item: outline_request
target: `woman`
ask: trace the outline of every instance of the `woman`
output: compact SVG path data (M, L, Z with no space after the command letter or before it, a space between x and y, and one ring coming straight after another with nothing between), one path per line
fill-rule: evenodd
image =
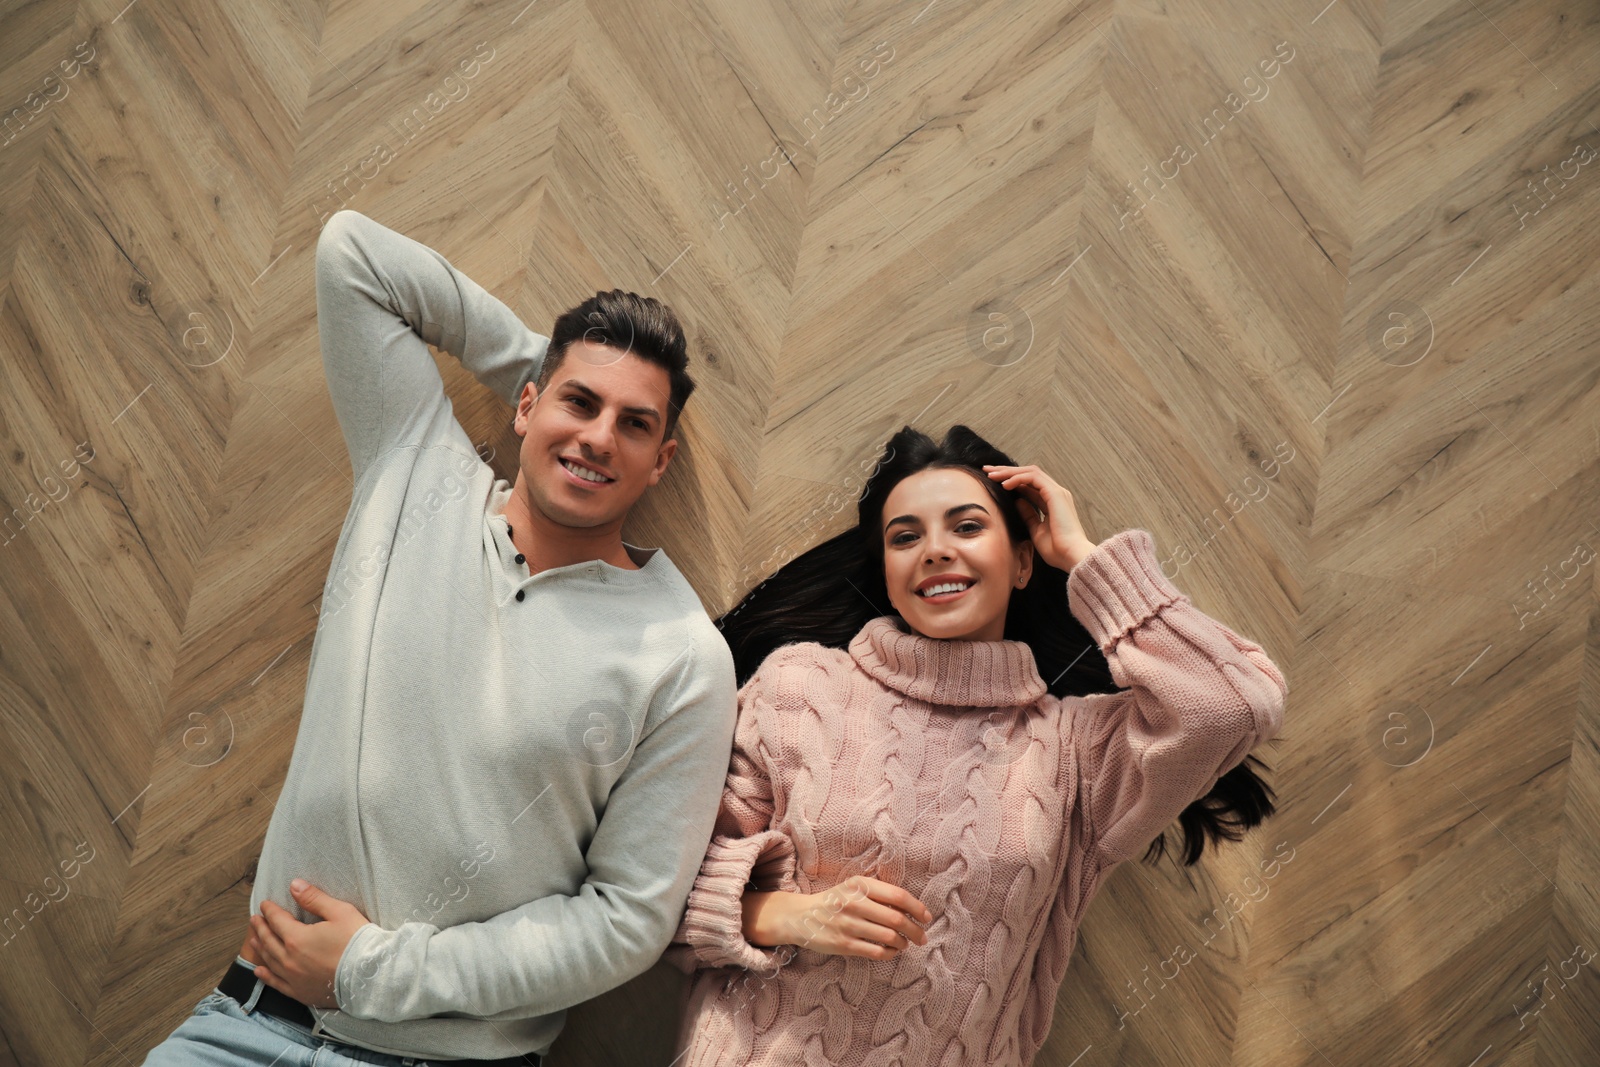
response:
M677 1050L683 1067L723 1065L1029 1064L1043 1042L1083 912L1113 866L1144 850L1160 855L1166 826L1181 817L1190 865L1209 836L1236 839L1274 810L1266 787L1244 763L1254 746L1278 734L1288 685L1261 648L1200 611L1163 576L1150 533L1135 528L1095 545L1082 531L1069 493L1035 466L1019 466L964 426L952 427L941 444L907 427L895 435L860 496L858 525L792 561L717 622L732 647L741 687L734 751L714 835L666 960L692 975Z

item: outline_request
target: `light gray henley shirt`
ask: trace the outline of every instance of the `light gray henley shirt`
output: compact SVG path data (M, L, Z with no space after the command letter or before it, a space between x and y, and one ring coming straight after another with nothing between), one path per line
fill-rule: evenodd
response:
M318 1031L348 1043L399 1055L446 1059L502 1057L548 1049L565 1023L565 1011L651 968L670 942L708 846L728 768L737 712L733 657L691 587L663 550L626 546L638 570L593 560L529 574L511 541L503 512L513 489L484 463L456 419L426 342L448 352L511 405L541 366L549 341L433 250L347 208L327 220L315 249L318 326L327 385L351 457L354 490L325 585L297 739L260 856L250 910L269 898L304 922L320 921L293 901L288 884L297 876L356 906L372 921L351 940L337 968L337 1010L312 1008Z

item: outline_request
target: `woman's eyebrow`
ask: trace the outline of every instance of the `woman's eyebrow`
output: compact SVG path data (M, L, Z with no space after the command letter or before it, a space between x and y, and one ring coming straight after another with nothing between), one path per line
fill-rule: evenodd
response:
M988 510L980 504L974 502L955 506L947 510L944 514L944 518L948 519L966 510L976 509L988 515ZM885 524L885 530L899 523L915 523L919 521L916 516L908 514L896 517Z

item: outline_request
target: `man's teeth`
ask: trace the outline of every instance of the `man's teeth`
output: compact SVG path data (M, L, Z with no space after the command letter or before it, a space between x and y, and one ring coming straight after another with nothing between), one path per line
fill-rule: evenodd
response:
M586 469L575 465L565 460L561 460L562 465L568 470L581 477L589 481L604 482L611 480Z
M952 583L940 584L918 592L920 596L930 597L949 592L963 590L970 587L971 583Z

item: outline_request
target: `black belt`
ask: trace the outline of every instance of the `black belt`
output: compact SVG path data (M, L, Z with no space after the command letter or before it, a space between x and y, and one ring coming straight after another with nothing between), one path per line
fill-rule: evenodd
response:
M309 1030L314 1029L315 1021L306 1005L263 983L254 1010L299 1024ZM249 967L235 961L216 988L244 1005L254 990L257 980ZM521 1055L492 1060L484 1059L439 1061L462 1067L542 1067L542 1058L538 1053L531 1052Z

